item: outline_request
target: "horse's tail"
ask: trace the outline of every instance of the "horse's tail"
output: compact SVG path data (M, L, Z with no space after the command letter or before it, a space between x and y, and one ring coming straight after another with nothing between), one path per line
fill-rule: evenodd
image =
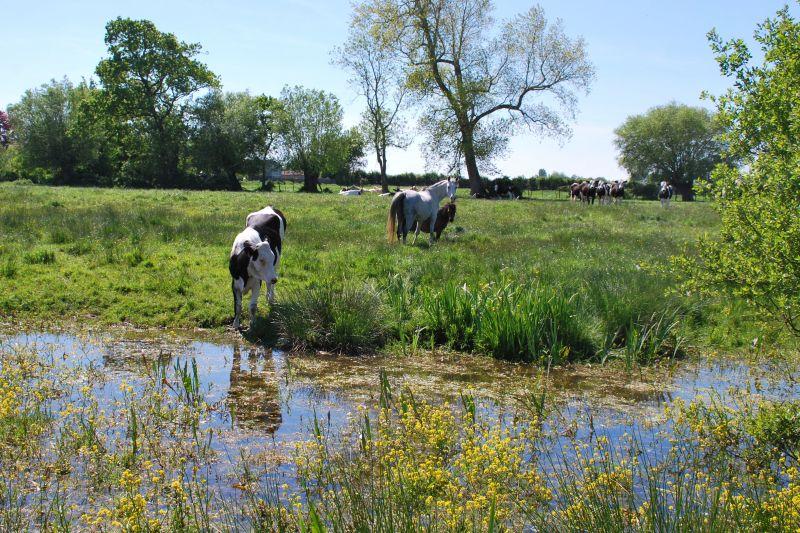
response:
M405 214L404 210L405 192L398 192L394 197L391 203L388 217L386 230L387 232L387 239L389 243L394 243L397 239L397 231L398 227L403 228L405 227Z

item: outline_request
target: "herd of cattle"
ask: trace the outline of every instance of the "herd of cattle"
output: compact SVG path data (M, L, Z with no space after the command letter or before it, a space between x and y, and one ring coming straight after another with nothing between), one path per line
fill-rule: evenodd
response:
M602 204L620 203L625 197L625 182L615 180L609 183L603 180L598 179L590 181L576 182L570 186L570 198L573 202L577 201L588 204L594 204L595 200ZM661 181L658 196L661 203L662 207L669 207L670 202L674 194L674 187L666 181Z
M600 204L620 203L625 196L624 186L625 182L615 180L610 183L603 180L593 180L580 183L575 182L570 187L570 197L572 201L580 201L581 203L594 204L596 198Z

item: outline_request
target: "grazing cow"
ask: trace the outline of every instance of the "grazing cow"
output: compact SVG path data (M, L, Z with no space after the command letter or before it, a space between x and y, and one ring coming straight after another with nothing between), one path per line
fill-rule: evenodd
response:
M624 197L624 182L622 182L615 180L611 186L610 191L610 195L612 199L615 204L620 203Z
M449 223L454 221L456 210L456 204L451 202L439 209L436 219L434 230L436 240L439 240L442 233ZM430 232L430 218L421 223L422 225L420 229L423 232ZM418 221L415 226L420 223Z
M251 320L255 317L262 280L267 286L267 296L270 303L274 303L275 285L278 280L277 273L286 225L285 216L279 211L271 207L267 207L259 211L249 214L246 220L246 228L235 238L231 251L229 262L229 269L232 279L232 290L234 301L234 327L238 329L240 325L241 307L243 295L251 291L251 296L249 308Z
M352 189L344 189L339 192L340 195L345 196L360 196L363 192L363 190L356 188Z
M581 200L581 190L582 184L575 182L570 186L570 198L573 202Z
M661 204L661 206L667 208L670 206L670 201L674 193L673 186L665 181L660 182L659 196L658 194Z

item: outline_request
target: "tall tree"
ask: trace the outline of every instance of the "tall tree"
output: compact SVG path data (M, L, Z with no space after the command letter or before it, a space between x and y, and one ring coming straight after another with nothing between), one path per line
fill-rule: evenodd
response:
M699 258L686 258L693 274L691 288L730 300L731 296L739 297L753 305L765 317L782 321L795 335L800 336L800 219L797 212L800 195L800 91L800 24L785 7L776 16L759 25L755 37L764 60L756 65L748 48L740 38L724 42L714 31L708 36L722 73L731 79L732 87L715 100L720 121L724 125L728 158L741 160L741 167L723 162L713 172L710 187L721 222L719 237L701 241Z
M3 148L7 148L10 143L10 139L12 130L9 118L6 112L0 109L0 144Z
M620 153L619 162L635 179L646 179L656 182L664 180L672 183L685 200L693 199L693 182L698 179L707 180L715 165L720 162L723 146L719 138L720 124L707 109L672 103L667 105L653 108L643 115L631 116L615 131L615 144Z
M215 89L195 103L192 110L191 131L191 154L195 168L213 176L222 175L226 182L226 189L235 190L241 189L238 174L260 172L269 157L277 135L277 117L280 107L276 99L266 96L252 96L246 92L224 93Z
M26 91L19 102L9 107L13 121L23 166L29 171L44 170L56 183L71 184L81 181L95 181L100 170L100 148L102 144L102 135L81 116L85 111L85 106L98 90L84 82L76 86L66 79L59 81L53 80L48 84Z
M358 133L354 131L345 132L342 125L343 111L335 95L321 91L296 86L284 88L281 95L282 108L279 114L279 129L285 164L289 167L302 171L304 175L304 185L302 190L306 192L319 192L318 182L321 175L334 175L348 171L363 151Z
M162 33L151 21L117 18L106 25L105 41L109 55L98 64L96 72L107 94L105 111L117 118L119 123L128 129L130 135L135 135L147 151L141 158L145 167L140 172L151 173L150 179L153 185L174 186L179 184L180 171L179 164L181 153L185 146L184 116L188 109L190 97L199 90L216 86L218 82L214 74L196 58L202 52L199 44L181 42L172 33ZM135 142L131 149L142 149Z
M355 8L371 26L366 31L381 38L383 46L403 58L407 68L407 83L426 104L421 124L428 137L426 156L445 160L453 167L465 164L472 193L481 194L481 182L478 163L488 164L504 150L510 134L522 126L557 135L569 133L565 119L573 117L577 103L576 91L587 90L594 76L582 39L571 39L564 33L560 20L549 25L542 9L536 6L498 26L493 18L494 4L489 0L364 0Z
M371 24L361 19L369 14L356 12L352 17L348 38L344 46L335 50L335 62L350 72L350 83L366 101L367 106L362 115L361 129L369 140L375 153L379 169L382 191L388 193L387 170L387 151L389 147L405 148L410 143L404 132L400 111L406 99L407 89L400 64L384 46L367 29Z

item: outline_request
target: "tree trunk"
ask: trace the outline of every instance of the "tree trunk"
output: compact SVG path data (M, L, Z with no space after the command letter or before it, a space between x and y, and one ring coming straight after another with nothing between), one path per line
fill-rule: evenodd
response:
M682 201L687 202L694 201L694 193L692 184L677 184L674 186L677 193L681 195Z
M383 153L383 157L379 158L380 170L380 174L381 190L383 194L389 192L388 182L387 178L386 152L384 147Z
M481 196L483 193L483 189L474 149L473 136L473 130L467 127L462 129L462 148L468 177L470 186L470 194L474 196Z
M237 177L235 172L227 172L227 180L226 189L230 191L241 191L242 189L241 184Z
M315 174L304 170L304 182L303 187L299 190L302 192L306 192L315 193L319 192L319 177Z

